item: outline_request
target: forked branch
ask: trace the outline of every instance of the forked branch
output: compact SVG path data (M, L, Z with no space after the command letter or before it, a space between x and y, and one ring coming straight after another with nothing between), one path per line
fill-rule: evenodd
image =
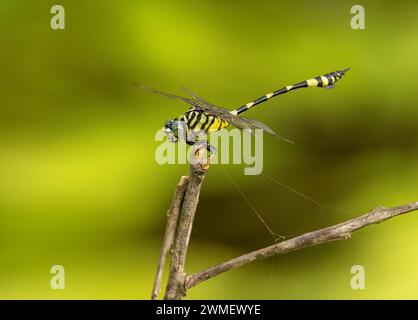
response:
M152 301L158 299L158 297L161 287L162 278L166 263L167 256L171 249L174 241L178 219L180 212L182 208L183 202L189 179L190 178L186 176L182 176L177 186L176 187L172 202L167 212L167 219L165 233L161 249L159 261L155 277L153 289L151 297Z
M190 166L190 177L187 185L187 189L183 201L182 208L180 212L179 220L171 254L171 263L165 298L168 300L177 300L182 298L186 293L185 282L186 278L185 267L186 257L195 214L199 199L200 191L208 166L205 164L195 163Z
M152 295L152 299L156 299L160 290L162 275L167 255L171 247L171 263L165 298L169 300L177 300L185 296L188 289L200 283L227 271L238 268L251 262L268 258L277 254L282 254L331 241L349 239L353 232L370 225L379 223L399 215L418 210L418 201L391 208L379 207L361 216L338 224L301 235L282 242L253 251L202 271L188 276L185 271L186 256L195 214L204 177L208 167L207 165L191 164L190 177L183 177L177 187L173 202L168 212L168 218L166 230Z
M282 254L304 248L324 243L329 241L350 239L351 233L372 224L380 223L393 217L413 211L418 210L418 201L400 206L388 208L383 207L379 207L370 212L359 217L339 224L304 234L288 240L248 253L215 266L187 277L185 285L187 289L229 270L237 268L254 261L265 259L277 254Z

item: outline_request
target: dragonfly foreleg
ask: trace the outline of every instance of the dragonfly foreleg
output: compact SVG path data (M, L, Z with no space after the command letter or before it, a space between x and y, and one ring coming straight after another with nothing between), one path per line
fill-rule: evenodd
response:
M206 140L198 140L200 141L196 141L193 145L194 149L193 155L194 153L194 159L203 163L208 163L212 156L217 153L217 148L213 146Z

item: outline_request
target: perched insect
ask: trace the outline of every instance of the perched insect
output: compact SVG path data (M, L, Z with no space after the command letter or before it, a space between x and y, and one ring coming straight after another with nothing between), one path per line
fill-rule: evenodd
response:
M271 129L266 125L256 120L243 117L238 115L253 107L266 101L274 97L296 89L308 87L316 87L333 88L334 84L345 75L350 68L333 72L297 83L293 85L286 86L273 92L269 93L234 110L228 110L217 106L204 100L194 93L189 91L189 94L194 98L187 98L167 93L138 84L137 86L156 94L185 102L191 106L190 109L183 114L178 118L171 119L166 122L163 129L169 141L174 142L178 142L180 128L184 128L186 144L193 145L198 142L203 143L209 152L213 151L212 147L204 140L199 141L198 138L203 132L207 134L212 131L220 130L231 125L243 130L250 129L261 129L266 133L287 141L292 142L279 136Z

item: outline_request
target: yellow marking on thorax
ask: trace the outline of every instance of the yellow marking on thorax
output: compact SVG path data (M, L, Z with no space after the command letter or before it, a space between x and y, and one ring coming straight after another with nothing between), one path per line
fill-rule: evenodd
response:
M207 129L207 132L219 130L229 126L229 123L225 121L221 121L220 119L216 117L214 121L211 126Z
M201 118L198 123L197 122L194 126L194 130L198 131L202 129L202 125L205 123L208 116L204 113L201 113Z
M312 78L312 79L307 80L308 87L317 87L318 85L318 81L316 79Z
M329 82L327 77L323 76L321 76L321 79L323 83L323 86L328 86Z

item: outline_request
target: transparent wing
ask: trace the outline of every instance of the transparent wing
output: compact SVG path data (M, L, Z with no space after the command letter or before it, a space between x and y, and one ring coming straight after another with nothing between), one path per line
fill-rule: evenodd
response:
M186 98L172 94L168 93L155 89L154 89L138 83L135 83L135 86L141 89L146 90L153 93L161 96L166 97L180 101L185 102L194 107L199 108L199 106L194 100Z
M229 121L231 124L241 129L261 129L266 133L286 142L293 144L294 144L294 142L286 138L279 135L269 127L265 124L259 121L254 119L250 119L234 115L232 115L232 117Z
M248 129L262 129L266 133L284 141L294 144L294 142L286 138L279 135L269 127L265 124L257 120L247 118L232 114L229 110L216 106L204 100L197 95L193 93L193 97L197 98L196 102L200 104L201 109L211 113L217 116L226 121L232 125L238 128L243 130Z
M263 129L264 132L273 136L279 139L289 143L293 144L295 143L291 140L280 135L273 131L273 130L263 123L254 119L249 119L243 118L251 122L252 126L257 128L259 129ZM242 118L244 117L239 117Z
M193 98L193 99L186 98L172 94L148 87L144 85L135 83L135 85L140 88L151 92L155 94L177 100L185 102L197 109L205 111L218 117L226 121L230 124L238 128L243 130L250 129L262 129L266 133L276 137L282 140L291 143L295 143L290 140L286 138L280 136L269 127L263 123L254 119L250 119L236 115L232 114L229 110L219 107L211 103L206 101L195 93L188 89L182 87L182 89L189 93Z
M181 89L187 93L191 96L196 100L203 102L207 102L197 94L191 90L185 87L181 86Z
M202 98L188 89L182 87L182 89L186 91L193 96L193 99L183 97L168 93L155 89L146 86L138 83L134 83L138 88L143 89L158 95L185 102L200 110L206 111L215 115L229 122L233 115L231 114L229 110L222 108L216 106L206 101Z

